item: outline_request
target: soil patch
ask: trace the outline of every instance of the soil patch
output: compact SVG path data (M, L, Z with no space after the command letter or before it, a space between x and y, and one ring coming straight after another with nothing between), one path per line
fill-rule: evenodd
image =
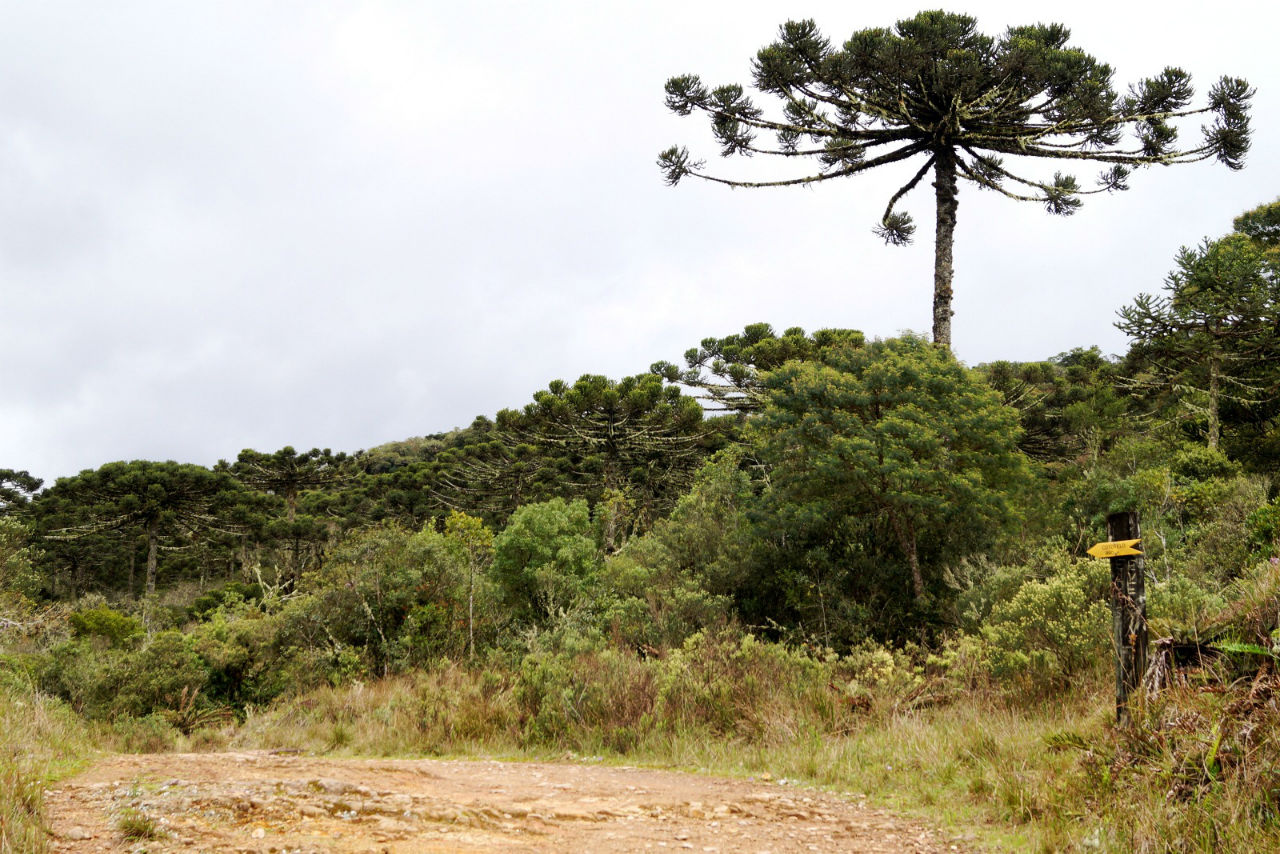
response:
M115 755L46 792L54 852L148 851L330 854L436 852L625 852L648 851L739 852L951 852L961 846L926 827L848 799L775 781L745 781L647 769L586 764L432 760L350 760L244 752L213 754ZM155 838L127 839L123 827L145 834L154 829Z

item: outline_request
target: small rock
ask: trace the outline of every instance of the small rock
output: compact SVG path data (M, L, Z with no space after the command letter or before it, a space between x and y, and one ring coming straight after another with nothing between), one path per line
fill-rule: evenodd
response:
M265 837L266 833L265 829L261 827L257 827L251 832L251 837L255 839L261 839Z
M93 838L93 834L85 828L78 826L73 826L61 834L62 838L69 840L78 841L88 840Z
M357 788L344 781L331 778L318 778L310 781L309 786L316 790L321 791L327 794L336 795L346 794L353 791Z

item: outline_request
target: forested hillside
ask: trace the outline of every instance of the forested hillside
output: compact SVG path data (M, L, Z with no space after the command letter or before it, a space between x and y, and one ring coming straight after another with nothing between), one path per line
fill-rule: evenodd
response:
M996 735L986 736L984 758L962 761L937 785L995 820L1034 827L1047 847L1073 845L1089 834L1115 848L1163 847L1191 833L1194 847L1280 842L1275 658L1280 607L1280 200L1241 215L1228 235L1188 238L1157 293L1139 295L1116 319L1132 346L1118 359L1084 346L1039 362L962 365L946 350L912 335L873 340L854 330L778 331L763 323L700 344L633 377L554 380L528 403L456 430L363 450L248 450L213 467L149 460L111 462L46 485L26 470L0 470L0 686L139 747L226 741L259 726L284 747L318 721L271 731L267 721L311 714L316 696L382 680L417 710L400 749L448 751L485 743L659 756L664 739L695 736L759 748L825 740L971 707L1004 719L1048 706L1096 706L1075 729L1041 733L1056 758L1043 778L1029 765L1011 794ZM1113 730L1106 713L1110 662L1107 566L1084 555L1118 509L1142 514L1151 636L1164 646L1162 691L1139 698L1132 730ZM2 758L0 819L11 834L40 809L27 759ZM361 743L362 718L333 720L320 748ZM796 773L838 785L818 764Z

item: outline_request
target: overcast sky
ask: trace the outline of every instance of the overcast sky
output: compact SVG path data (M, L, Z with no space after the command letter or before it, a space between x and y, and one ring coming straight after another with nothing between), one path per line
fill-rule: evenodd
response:
M661 148L683 142L726 175L759 176L769 163L719 160L703 119L667 114L661 88L670 75L699 72L708 83L749 82L749 61L787 18L813 17L833 39L915 14L919 3L789 2L293 2L0 2L0 464L51 480L118 459L167 459L210 464L248 447L351 450L449 429L524 403L551 380L596 372L619 378L758 320L783 328L854 327L878 337L930 329L933 204L927 181L905 203L922 227L915 246L888 248L870 232L890 195L914 167L801 189L741 191L690 182L667 189L653 161ZM1079 345L1124 352L1114 313L1141 291L1158 290L1179 246L1226 233L1235 214L1280 196L1280 66L1274 49L1280 18L1269 2L1060 4L969 2L949 8L974 15L991 35L1012 24L1060 20L1073 30L1073 43L1114 66L1119 89L1172 63L1191 72L1200 94L1222 73L1246 77L1256 88L1253 150L1243 173L1209 163L1141 171L1126 194L1093 198L1071 219L1049 217L1041 208L962 188L956 249L954 351L965 362L1042 359Z

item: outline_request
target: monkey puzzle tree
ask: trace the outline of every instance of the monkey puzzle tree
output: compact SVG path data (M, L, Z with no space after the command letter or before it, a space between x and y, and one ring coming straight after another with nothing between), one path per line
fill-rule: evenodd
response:
M1246 236L1273 254L1280 251L1280 198L1272 202L1261 205L1236 217L1233 223L1235 231Z
M96 536L105 532L126 530L140 533L146 540L146 591L149 596L155 593L159 551L165 541L171 545L189 542L191 534L220 528L216 506L231 495L237 486L225 473L211 471L198 465L167 462L136 461L108 463L96 470L86 470L73 477L62 479L40 495L35 515L39 532L48 540L85 540L94 544Z
M34 477L24 470L0 469L0 515L19 511L29 504L32 495L36 493L44 483L41 479Z
M768 118L738 84L709 88L695 75L674 76L666 84L666 106L681 116L697 111L707 114L723 156L766 154L817 161L818 171L783 180L741 181L712 175L682 147L671 147L657 159L670 186L689 176L737 187L802 185L860 174L875 168L912 160L921 164L890 198L876 232L891 244L909 243L915 228L909 215L894 208L932 169L936 203L933 338L938 345L951 346L952 256L960 179L1015 199L1042 203L1051 214L1070 215L1080 204L1080 195L1124 189L1132 167L1197 161L1215 157L1231 169L1240 169L1249 146L1248 104L1253 92L1243 79L1224 77L1211 88L1205 107L1189 108L1194 94L1188 73L1172 67L1118 95L1112 87L1112 68L1068 43L1069 29L1057 23L1011 27L998 40L977 31L974 17L928 10L893 27L858 30L838 49L808 20L783 24L778 41L759 51L752 66L755 88L782 101L780 117ZM1085 189L1073 175L1058 172L1049 180L1005 165L1005 157L1106 163L1096 188ZM1199 145L1179 149L1176 119L1213 112ZM757 145L758 132L773 133L777 146ZM1121 140L1128 129L1137 137L1127 145Z
M1167 277L1163 297L1140 293L1132 305L1121 309L1116 326L1135 340L1129 359L1143 368L1135 383L1167 389L1182 406L1204 418L1206 445L1217 450L1221 436L1223 402L1231 401L1249 407L1273 400L1278 393L1274 367L1280 352L1280 255L1260 240L1240 231L1217 240L1203 242L1196 250L1183 247L1177 255L1177 268Z
M641 531L671 508L702 462L722 443L722 435L703 421L703 411L697 402L652 373L615 380L599 375L584 375L572 384L557 379L535 394L533 402L518 410L502 410L486 436L476 433L478 441L439 456L434 488L448 507L486 515L491 520L504 520L518 505L555 498L583 499L595 507L608 493L623 496L631 510L630 527Z
M780 337L768 323L748 324L742 333L719 338L704 338L699 347L687 350L684 357L687 367L683 371L673 363L662 361L652 364L650 372L664 379L693 389L707 410L744 414L759 410L765 404L766 396L761 379L762 373L778 367L788 361L813 359L825 349L842 346L859 346L865 338L860 331L844 329L822 329L809 336L799 327L788 328Z
M289 445L271 455L245 448L234 463L220 462L218 469L227 471L241 483L253 489L276 496L284 503L285 519L267 526L276 539L284 544L284 559L283 576L292 585L305 567L301 558L306 542L314 546L325 537L325 527L310 514L298 515L300 497L306 492L332 486L352 477L352 461L345 452L335 454L329 449L313 449L300 453Z

